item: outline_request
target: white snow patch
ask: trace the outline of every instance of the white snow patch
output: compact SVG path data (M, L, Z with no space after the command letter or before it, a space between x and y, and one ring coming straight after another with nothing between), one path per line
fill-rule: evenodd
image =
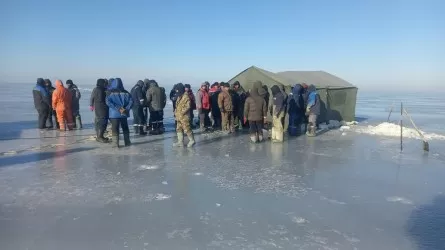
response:
M350 130L352 128L349 126L341 126L340 129L342 131L346 130Z
M344 132L343 131L342 136L346 136L347 134L348 133Z
M400 137L400 129L401 129L400 125L392 123L385 122L376 126L360 127L356 127L356 132L368 134L381 136L396 137ZM413 128L403 127L403 137L406 138L421 139L417 131ZM420 131L427 140L445 140L445 135L443 135L432 133L427 133Z
M304 224L309 222L305 219L301 217L294 217L296 216L292 217L292 221L295 223L300 224Z
M394 196L392 197L388 197L385 199L389 202L398 202L404 204L410 205L414 203L412 201L402 197Z
M164 185L168 185L168 182L167 181L163 181L162 184Z
M157 193L155 199L158 200L166 200L171 198L171 195L164 194L160 193Z
M219 207L221 206L221 204L217 203L216 202L216 206Z
M200 172L199 172L194 173L195 176L200 176L204 174Z
M142 170L154 170L159 169L159 166L157 165L142 165L137 169Z

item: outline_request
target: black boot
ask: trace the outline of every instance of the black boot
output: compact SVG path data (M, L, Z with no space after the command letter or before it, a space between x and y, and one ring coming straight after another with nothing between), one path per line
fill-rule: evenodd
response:
M139 134L142 136L144 136L148 134L144 131L144 127L143 126L139 126L138 128L139 130Z
M76 115L76 121L75 121L77 129L81 129L83 128L82 124L81 117L79 114L77 117Z
M128 133L126 134L124 134L124 143L126 147L131 145L130 136Z
M96 141L102 143L108 143L109 141L108 139L104 137L105 130L99 129L97 135Z
M137 135L139 134L139 126L134 126L134 134Z

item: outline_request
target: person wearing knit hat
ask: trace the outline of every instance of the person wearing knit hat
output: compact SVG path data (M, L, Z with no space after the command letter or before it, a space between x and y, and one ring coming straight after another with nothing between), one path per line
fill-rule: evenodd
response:
M185 87L182 83L178 83L175 88L177 97L176 104L175 117L177 124L176 129L178 141L172 145L180 148L184 146L184 133L186 134L189 140L187 147L192 147L195 143L194 136L193 132L190 127L190 112L191 106L189 96L185 91Z

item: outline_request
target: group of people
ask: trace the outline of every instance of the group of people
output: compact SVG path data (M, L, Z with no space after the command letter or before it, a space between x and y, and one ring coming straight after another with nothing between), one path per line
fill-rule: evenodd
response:
M41 129L50 129L54 128L54 122L56 128L65 131L66 129L71 130L75 128L82 129L82 123L79 108L79 101L81 97L81 94L77 86L76 86L71 79L66 81L66 89L61 80L56 80L56 87L53 87L52 82L48 79L38 78L37 83L33 90L34 105L38 113L38 127ZM53 122L53 116L55 121Z
M315 136L318 115L320 115L320 98L314 85L296 84L292 87L290 94L287 94L283 85L275 85L271 87L272 99L271 104L268 87L259 81L254 82L250 90L245 90L237 80L232 86L228 83L222 82L216 82L211 85L207 82L202 83L195 97L190 85L181 83L175 84L170 92L169 97L173 104L176 127L177 139L175 146L184 146L184 138L186 134L188 141L187 147L192 147L195 143L193 131L194 109L199 113L199 126L202 133L211 130L221 130L227 133L233 133L237 129L249 128L251 142L256 143L264 140L263 131L269 124L267 119L268 113L272 116L271 138L273 142L283 142L285 126L290 136L296 136L307 131L308 135ZM125 147L131 145L128 120L131 110L133 114L134 135L161 134L165 131L163 122L167 96L164 88L159 86L155 80L139 80L129 93L125 88L120 78L98 79L90 99L90 110L95 112L95 119L96 141L103 143L110 143L109 139L104 136L109 120L111 124L112 136L111 141L115 147L119 147L119 131L122 126ZM56 80L56 88L52 87L51 80L39 78L33 92L35 106L38 112L40 129L53 128L52 116L56 116L56 127L63 131L75 128L82 128L81 117L79 111L80 92L75 84L70 80L66 80L66 88L60 80Z
M212 85L208 82L203 82L196 96L196 105L194 102L195 98L189 86L186 86L185 91L191 102L189 109L189 120L193 120L193 111L196 107L199 115L199 122L201 131L205 132L209 129L220 129L227 133L233 133L236 128L241 129L248 127L250 131L250 138L253 143L264 141L263 129L269 125L267 117L268 113L272 116L271 138L273 142L283 142L285 128L286 126L290 136L296 136L307 132L307 136L316 136L317 118L320 114L320 98L314 85L309 86L304 83L293 85L289 94L287 94L284 85L275 85L271 87L272 97L272 103L269 103L270 99L270 95L267 86L260 81L254 82L250 90L245 90L238 81L235 81L231 87L229 83L221 82L216 82ZM174 109L176 108L176 84L170 94L170 98L173 103Z

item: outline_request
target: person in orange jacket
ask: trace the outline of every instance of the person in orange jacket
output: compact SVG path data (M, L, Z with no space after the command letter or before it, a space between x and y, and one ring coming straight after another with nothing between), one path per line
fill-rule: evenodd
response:
M72 102L72 96L70 92L63 85L62 80L56 80L56 89L53 93L52 98L52 104L53 110L55 110L57 115L57 119L59 123L60 128L61 132L66 130L65 125L67 125L68 129L71 130L73 129L73 120L71 108Z

